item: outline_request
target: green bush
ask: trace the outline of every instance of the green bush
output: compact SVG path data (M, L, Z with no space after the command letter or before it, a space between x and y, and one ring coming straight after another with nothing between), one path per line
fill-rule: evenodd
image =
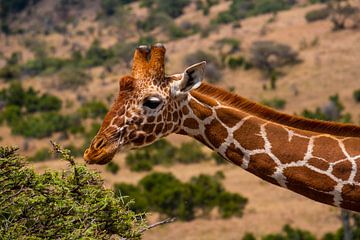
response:
M307 109L303 110L302 114L301 115L306 118L322 120L331 121L335 121L340 122L347 123L351 122L352 117L350 113L343 113L344 109L343 105L340 101L338 94L336 94L329 97L329 102L322 108L317 107L314 112Z
M144 190L150 205L150 209L169 216L172 217L176 217L182 220L192 220L194 217L194 205L192 197L191 189L185 184L183 184L170 173L153 173L143 178L139 183L139 186Z
M12 125L16 123L21 117L21 108L15 105L7 105L0 113L0 123L4 122L5 120L8 125Z
M299 229L295 229L288 225L285 225L283 228L281 233L273 234L266 235L262 237L262 240L292 240L296 239L307 240L315 240L316 238L314 235L307 231Z
M264 99L260 102L263 104L269 107L277 109L284 109L286 104L286 100L275 97L276 98L268 99Z
M38 92L37 92L33 89L30 87L25 93L24 103L24 107L25 107L28 113L41 112L55 111L59 111L61 109L62 105L62 101L57 97L48 94L44 94L40 96L38 96Z
M323 20L329 17L330 13L329 9L327 7L325 8L320 9L309 11L311 12L306 13L305 17L308 23L309 22L313 22L321 20Z
M216 23L228 23L246 18L252 16L260 15L261 14L272 13L288 9L296 3L295 1L281 0L232 0L230 5L229 10L219 13L217 17L214 21Z
M79 113L82 118L103 118L107 112L108 110L105 104L99 101L95 100L93 100L82 105L78 110Z
M10 81L19 78L21 75L21 69L19 65L5 65L4 67L0 69L0 79L4 79L6 81Z
M118 184L114 184L114 186L113 190L116 196L120 198L128 205L131 210L139 214L143 213L149 210L149 205L148 201L146 197L140 189L139 187L130 184L122 183L116 183Z
M114 60L114 52L111 48L107 49L101 47L100 45L100 41L96 40L95 40L87 51L80 65L86 67L92 67L108 64L106 63Z
M137 187L132 185L124 184L116 184L114 187L116 193L120 196L127 195L135 199L135 204L131 205L133 210L137 212L142 212L146 210L155 211L172 217L176 217L182 220L188 221L193 219L196 211L201 210L203 215L207 215L213 208L218 206L220 212L223 217L238 216L242 216L242 212L246 204L247 200L239 195L226 192L220 181L225 176L220 172L214 175L216 176L201 175L197 177L193 177L188 183L182 183L170 173L153 173L144 177L139 183ZM127 199L128 203L132 199Z
M360 89L356 90L355 90L353 94L353 96L356 102L360 103Z
M233 216L241 217L243 214L244 207L245 207L248 201L247 199L237 194L233 193L226 192L222 192L219 197L218 202L219 200L219 211L223 219L224 218L229 218Z
M160 139L151 145L141 149L130 152L126 157L126 163L132 171L147 171L151 170L154 165L163 164L169 164L173 163L176 155L176 148L170 144L166 139Z
M70 127L72 123L70 122L68 117L52 112L48 112L46 113L41 113L37 115L31 115L23 117L17 121L11 124L11 129L13 134L20 135L27 137L42 138L51 136L53 133L58 132L66 131Z
M109 173L115 174L120 170L120 166L114 162L112 162L108 163L105 167L106 171L111 172Z
M222 202L219 202L219 196L224 192L225 192L224 188L217 177L202 174L196 177L192 177L190 181L190 185L192 189L194 202L195 206L201 209L206 216L215 206L223 204Z
M57 88L61 90L70 89L76 89L87 84L91 79L91 77L86 73L82 70L77 68L71 67L67 67L60 71L58 75Z
M34 155L28 158L28 161L31 162L41 162L46 161L52 158L52 155L49 149L48 148L45 148L38 150Z
M115 197L113 192L102 187L103 181L98 174L90 171L83 165L75 165L74 160L67 151L59 149L57 145L56 150L61 154L63 159L69 162L71 166L67 171L61 172L48 171L43 174L38 174L24 165L23 158L17 155L15 148L0 148L0 180L2 192L0 196L0 233L3 239L108 239L114 234L127 239L139 239L141 231L144 227L144 222L133 212L126 208L120 198Z
M174 0L170 1L166 0L150 0L152 1L146 0L141 0L142 6L144 6L150 8L154 11L164 13L168 15L173 18L179 17L183 12L184 7L186 7L190 2L190 0Z
M202 145L197 142L193 141L190 142L186 142L182 144L181 145L176 152L176 157L175 157L177 162L187 164L194 163L198 163L202 161L210 159L203 153L202 149Z

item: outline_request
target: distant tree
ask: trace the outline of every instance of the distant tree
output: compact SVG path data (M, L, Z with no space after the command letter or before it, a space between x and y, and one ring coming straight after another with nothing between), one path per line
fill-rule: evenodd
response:
M349 0L331 0L327 3L330 13L330 18L333 24L333 30L336 31L340 30L345 29L347 22L353 15L358 14L359 14L359 9L355 7L352 6Z

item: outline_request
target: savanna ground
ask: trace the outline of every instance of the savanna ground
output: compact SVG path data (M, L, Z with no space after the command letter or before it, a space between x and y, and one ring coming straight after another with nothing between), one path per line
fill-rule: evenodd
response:
M286 100L287 104L282 111L292 114L301 112L305 109L313 110L326 104L330 95L338 94L346 112L351 113L353 122L360 125L360 105L353 100L353 90L360 88L360 31L351 29L335 32L331 31L331 21L325 20L309 23L303 18L308 11L323 7L317 4L308 6L297 6L290 10L279 12L274 21L269 22L272 14L253 17L241 21L241 28L235 28L230 24L222 25L215 31L205 38L197 34L176 40L167 40L160 31L155 29L152 33L158 41L164 41L167 49L167 73L184 71L183 59L188 55L198 50L207 51L215 55L219 52L213 47L217 41L226 37L237 38L241 43L241 50L247 56L252 43L259 40L271 40L289 45L298 52L301 63L283 69L286 74L278 80L277 89L273 91L263 89L263 85L267 83L260 71L253 69L246 71L239 69L235 70L225 69L218 85L224 88L234 88L236 93L256 101L277 97ZM319 237L328 232L334 231L340 227L340 210L335 208L311 201L301 196L271 185L235 166L227 164L218 166L213 162L185 165L178 164L168 167L155 167L155 171L171 172L183 182L200 173L213 174L220 169L225 175L223 182L227 190L241 194L249 199L243 218L222 219L214 212L207 218L199 218L189 222L177 222L145 232L144 239L239 239L247 232L251 232L258 236L279 231L286 224L308 230ZM43 41L53 48L52 55L60 57L70 56L71 44L64 45L64 41L77 44L81 49L89 47L96 37L105 48L119 41L136 38L137 34L133 28L118 30L99 24L95 16L100 4L96 0L84 10L78 12L79 16L77 24L69 28L67 34L50 33L46 35L33 33L26 35L0 36L0 50L4 56L9 56L15 51L21 51L24 59L30 59L33 54L20 43L25 39L34 37ZM55 89L51 85L52 77L47 76L29 77L22 80L24 86L31 86L42 92L50 92L65 101L73 101L73 107L61 110L66 113L80 105L79 98L104 100L117 94L118 88L117 81L121 75L129 71L129 67L124 64L118 66L110 73L103 76L104 68L99 66L86 71L94 78L87 86L80 88L76 91ZM147 173L136 173L129 170L125 163L125 153L116 155L114 161L120 165L121 170L115 175L108 172L101 166L90 166L103 174L105 185L110 188L116 182L136 183ZM1 145L19 145L21 153L29 156L35 153L37 149L49 145L48 139L25 139L20 136L13 136L7 126L0 127ZM187 20L205 27L219 12L227 9L229 2L223 1L212 7L209 16L205 16L192 5L187 7L184 14L175 20L178 24ZM28 17L24 14L16 24L31 27L43 14L47 14L53 6L51 1L40 1L32 11L33 20L27 22ZM66 163L56 160L32 164L37 171L48 169L63 169ZM144 18L144 9L133 3L131 13L134 19ZM187 138L173 135L168 138L177 144L188 140ZM67 140L63 140L61 144L80 141L76 136L72 136ZM149 214L150 223L158 220L158 213ZM93 28L93 33L77 34L81 31L87 31L89 27ZM314 42L318 43L303 48L304 43ZM55 140L59 138L59 133L50 137ZM0 83L0 88L6 87L7 83ZM25 141L28 146L24 151Z

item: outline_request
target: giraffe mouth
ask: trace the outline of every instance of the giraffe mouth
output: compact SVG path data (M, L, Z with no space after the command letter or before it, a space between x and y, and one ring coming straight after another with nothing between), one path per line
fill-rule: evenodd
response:
M108 163L112 160L115 155L116 151L109 152L103 151L93 154L90 149L88 149L84 152L84 156L83 157L86 163L91 165L93 164L104 165Z

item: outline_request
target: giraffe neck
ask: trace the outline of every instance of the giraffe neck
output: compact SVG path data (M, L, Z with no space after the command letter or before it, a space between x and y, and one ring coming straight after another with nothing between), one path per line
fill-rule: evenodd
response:
M273 184L283 187L319 202L360 212L360 164L360 137L342 137L309 131L280 124L271 121L248 113L240 108L235 108L222 103L213 98L204 95L194 91L189 95L188 104L182 106L183 115L180 133L191 136L203 143L229 161Z

